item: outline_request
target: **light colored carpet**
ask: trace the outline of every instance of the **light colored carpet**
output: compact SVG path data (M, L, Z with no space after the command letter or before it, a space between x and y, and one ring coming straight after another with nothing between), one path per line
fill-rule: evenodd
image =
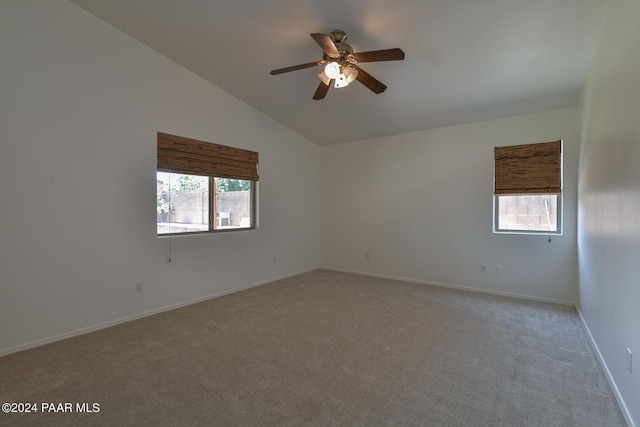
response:
M216 426L624 426L623 419L573 308L568 307L320 270L52 344L0 358L0 402L100 403L99 413L62 413L0 414L0 425Z

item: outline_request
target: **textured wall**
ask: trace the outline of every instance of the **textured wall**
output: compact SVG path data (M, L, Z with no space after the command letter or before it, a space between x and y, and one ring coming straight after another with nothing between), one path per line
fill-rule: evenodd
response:
M577 301L576 195L579 135L578 110L571 108L531 115L482 122L323 147L322 156L322 263L330 267L370 273L564 301ZM493 234L493 147L559 140L564 140L564 235L553 237L550 244L546 235ZM500 274L493 274L493 265L499 266ZM481 270L481 265L487 265L485 274Z
M316 267L319 259L319 162L319 147L70 3L61 0L43 1L0 0L0 50L3 64L0 80L0 127L3 133L0 149L0 193L17 204L0 204L0 354L85 330ZM167 239L156 237L156 170L157 132L161 131L260 152L259 229L251 231ZM133 293L137 281L144 282L143 294Z
M610 374L636 423L640 422L640 262L640 84L640 3L636 0L611 0L583 94L583 132L581 149L579 207L579 236L580 309L601 353ZM636 362L632 374L626 369L627 347L632 350Z

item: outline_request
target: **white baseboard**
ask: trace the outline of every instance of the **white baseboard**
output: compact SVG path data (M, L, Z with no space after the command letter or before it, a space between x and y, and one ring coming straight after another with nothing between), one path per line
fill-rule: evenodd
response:
M607 365L591 332L579 308L578 304L573 302L505 292L468 287L443 283L427 281L409 278L379 274L326 266L321 266L320 268L327 270L387 279L420 284L449 288L481 293L511 297L517 298L558 304L572 306L576 311L589 340L595 349L597 357L600 362L603 369L624 417L629 427L637 427L624 401Z
M5 349L0 349L0 357L10 354L37 347L76 336L103 329L120 324L179 308L237 292L291 277L318 269L318 267L311 268L284 275L240 286L227 290L205 296L143 312L106 322L36 340L23 344Z
M515 293L492 290L450 284L396 276L365 272L355 270L331 267L327 266L320 266L321 269L373 277L427 285L455 289L487 294L503 296L536 301L545 302L575 307L576 303L571 301L567 301L528 295Z
M637 427L616 384L595 340L589 328L587 323L582 314L578 305L576 305L576 310L581 323L586 332L587 336L593 347L604 371L606 377L609 383L623 415L629 427Z
M595 351L623 415L629 427L637 427L627 407L593 336L577 304L572 302L499 291L489 290L415 279L325 266L319 266L244 285L187 301L182 302L102 323L30 342L9 348L0 350L0 356L2 356L40 346L131 321L201 302L287 278L319 269L355 274L386 279L468 291L489 294L553 303L572 306L576 309L579 319Z

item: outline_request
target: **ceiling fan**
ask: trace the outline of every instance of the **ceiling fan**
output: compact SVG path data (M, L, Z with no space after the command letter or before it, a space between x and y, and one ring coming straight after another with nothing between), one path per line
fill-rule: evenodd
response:
M355 79L377 94L384 92L388 87L373 77L356 64L363 62L373 62L403 60L405 55L403 51L399 48L354 53L352 47L346 43L347 33L341 30L333 30L330 35L315 33L310 35L324 52L322 60L274 70L269 73L275 75L307 68L324 65L324 69L318 76L321 81L313 97L314 100L320 100L324 98L332 84L337 88L345 87Z

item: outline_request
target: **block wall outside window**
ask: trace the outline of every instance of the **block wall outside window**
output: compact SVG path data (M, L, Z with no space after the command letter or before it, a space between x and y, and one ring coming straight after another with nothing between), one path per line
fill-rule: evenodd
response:
M558 232L558 195L514 195L512 196L496 196L498 199L498 216L497 229L506 231L508 230L519 231Z

